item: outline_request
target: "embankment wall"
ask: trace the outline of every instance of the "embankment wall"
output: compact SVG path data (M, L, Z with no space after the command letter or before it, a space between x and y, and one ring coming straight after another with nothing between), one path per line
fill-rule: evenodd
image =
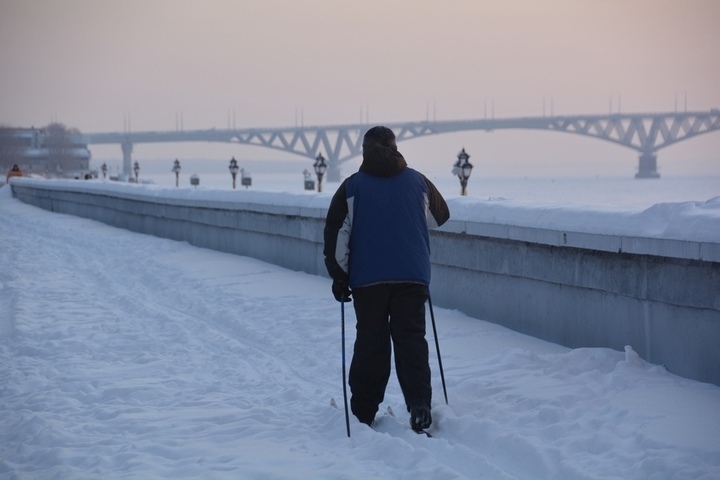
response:
M454 219L431 234L433 277L431 292L434 305L455 309L529 335L571 347L606 347L619 350L630 344L647 362L664 365L672 373L720 386L720 243L577 232ZM13 193L21 201L51 211L85 217L128 230L186 242L197 246L250 257L295 270L326 276L322 253L324 219L331 196L225 191L210 198L190 189L169 195L167 190L144 189L140 186L97 182L58 182L24 179L12 183Z

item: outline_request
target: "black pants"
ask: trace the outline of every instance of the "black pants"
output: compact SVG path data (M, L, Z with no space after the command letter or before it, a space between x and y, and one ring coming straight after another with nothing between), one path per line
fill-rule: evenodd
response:
M353 301L357 319L357 334L349 375L349 383L351 390L351 410L361 422L370 424L383 400L391 369L391 338L394 349L396 373L408 409L413 402L423 402L430 405L432 395L428 357L428 346L425 336L425 303L428 297L428 291L426 285L411 283L386 283L353 289Z

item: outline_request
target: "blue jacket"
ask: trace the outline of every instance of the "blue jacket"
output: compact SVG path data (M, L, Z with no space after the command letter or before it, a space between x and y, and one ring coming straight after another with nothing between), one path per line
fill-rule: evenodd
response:
M449 211L446 203L434 185L422 174L408 167L402 155L395 149L375 145L370 151L364 150L364 159L359 171L345 180L334 195L326 219L324 256L329 275L335 280L347 283L351 289L379 283L395 282L430 283L430 253L428 229L441 225L449 218Z

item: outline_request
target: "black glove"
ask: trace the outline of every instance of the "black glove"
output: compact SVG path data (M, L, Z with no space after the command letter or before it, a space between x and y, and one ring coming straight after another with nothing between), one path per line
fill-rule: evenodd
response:
M335 298L339 302L349 302L351 301L350 297L352 293L348 286L346 282L342 281L338 281L334 280L332 284L332 292Z

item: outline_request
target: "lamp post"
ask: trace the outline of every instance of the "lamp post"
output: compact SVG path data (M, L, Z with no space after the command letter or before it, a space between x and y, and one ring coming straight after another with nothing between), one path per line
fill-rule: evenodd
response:
M139 172L140 168L138 163L137 160L134 164L133 170L135 174L135 183L138 183Z
M233 156L230 162L229 169L231 173L233 181L232 186L234 190L236 187L236 177L239 170L239 167L237 161L236 161Z
M104 164L101 166L102 173L103 175L103 179L105 179L107 175L107 172L108 168L106 163L102 163Z
M457 156L458 160L453 167L452 173L458 176L461 186L461 195L466 197L467 193L466 188L467 187L467 183L472 171L473 165L468 161L470 156L466 153L464 148L464 146L462 150Z
M317 157L315 162L313 166L318 179L318 192L322 191L321 183L322 185L322 179L327 169L327 165L324 158L320 152Z
M178 159L176 159L172 168L172 172L174 172L176 176L176 187L180 186L179 185L179 174L181 170L181 168L180 163Z

